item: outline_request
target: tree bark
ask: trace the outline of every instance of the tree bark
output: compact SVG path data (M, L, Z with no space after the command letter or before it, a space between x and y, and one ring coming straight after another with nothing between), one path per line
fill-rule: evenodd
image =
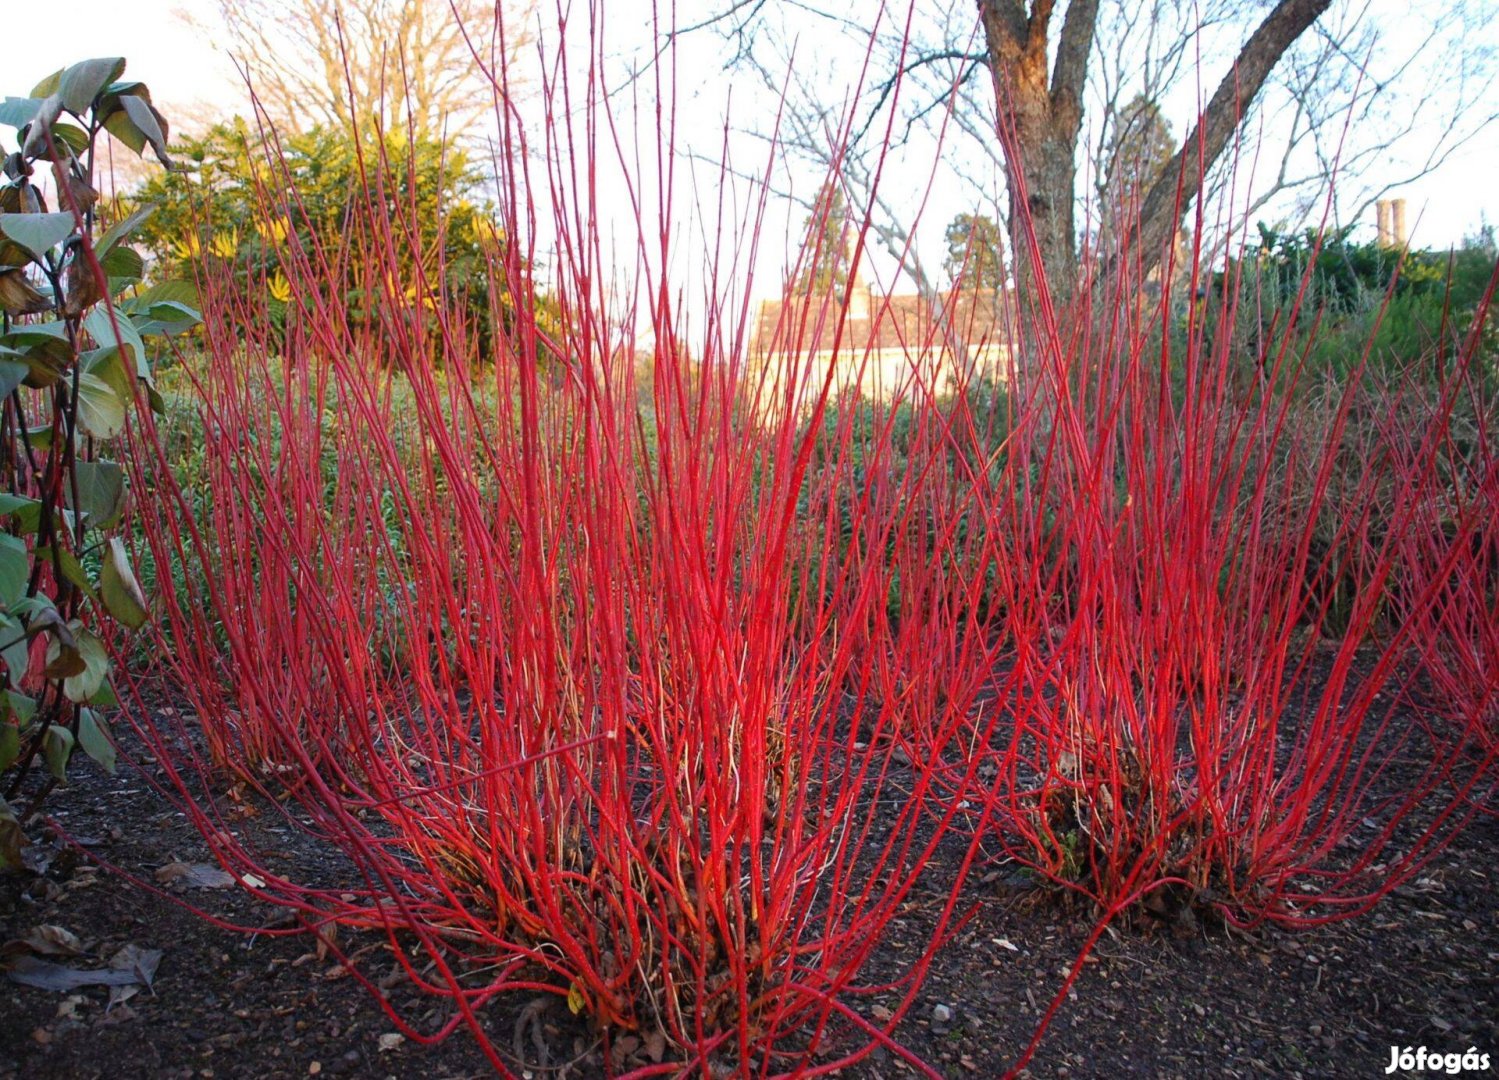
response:
M1007 0L977 0L998 107L999 135L1004 145L1010 215L1008 226L1017 285L1025 289L1043 275L1058 306L1074 293L1078 276L1075 219L1076 160L1088 66L1099 13L1099 0L1069 0L1057 44L1056 60L1048 79L1049 28L1057 0ZM1227 147L1244 113L1287 48L1330 6L1330 0L1280 0L1242 47L1232 70L1219 85L1199 121L1161 177L1145 196L1138 223L1126 249L1152 269L1159 264L1178 228L1182 208L1200 192L1204 175ZM1031 233L1040 267L1033 266Z
M1073 0L1067 5L1053 70L1048 78L1049 27L1056 0L1033 0L1028 13L1021 0L978 0L998 106L1002 139L1006 146L1010 244L1018 284L1030 284L1042 275L1057 301L1070 296L1076 282L1075 215L1076 153L1082 117L1082 98L1098 14L1099 0Z
M1182 211L1201 191L1204 177L1229 144L1243 116L1285 51L1329 8L1331 0L1280 0L1243 46L1231 70L1219 84L1197 124L1162 175L1143 199L1134 246L1125 248L1140 255L1146 274L1160 264L1180 225Z

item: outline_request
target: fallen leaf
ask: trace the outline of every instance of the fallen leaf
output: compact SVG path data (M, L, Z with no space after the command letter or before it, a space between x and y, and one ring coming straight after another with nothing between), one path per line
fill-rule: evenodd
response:
M165 884L180 882L189 887L208 888L225 888L235 884L235 877L217 866L205 864L189 864L181 862L172 862L158 869L155 873L155 877L158 882Z
M67 967L28 956L19 959L7 972L9 979L18 984L49 991L68 992L82 987L102 985L111 986L130 985L140 981L134 972L113 969L87 970Z
M72 956L81 955L84 951L81 941L73 933L58 925L43 924L32 928L20 940L35 953L43 955L64 956Z
M111 969L127 971L135 975L139 984L150 988L163 954L161 950L142 948L132 943L127 943L116 952L110 962Z

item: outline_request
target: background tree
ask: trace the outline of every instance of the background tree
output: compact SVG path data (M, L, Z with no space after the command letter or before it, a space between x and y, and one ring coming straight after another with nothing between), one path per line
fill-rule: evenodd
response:
M214 259L248 282L266 282L279 307L271 314L282 317L290 299L281 267L285 252L298 248L309 253L359 249L359 243L388 234L380 225L390 203L411 209L416 230L387 230L397 246L401 281L368 281L359 260L350 260L345 288L362 293L367 311L390 292L417 308L441 298L467 312L480 333L489 332L489 248L503 242L482 191L482 178L463 153L438 140L397 135L354 137L340 129L319 126L266 143L239 118L174 144L179 168L156 176L134 194L135 201L158 207L137 234L155 257L160 272L192 278L191 262ZM295 212L283 217L274 190L295 189Z
M836 184L823 184L805 224L808 239L804 249L805 263L797 277L797 292L821 296L829 292L841 293L847 284L849 271L848 239L851 227L847 203L842 191Z
M446 131L459 132L493 106L496 91L484 71L498 72L501 53L513 58L531 36L527 25L535 0L500 5L491 0L215 0L216 23L199 27L246 69L259 102L271 120L298 130L316 126L345 129L377 119L386 130L406 126L408 110L413 134L422 141L439 137Z
M1256 168L1247 212L1271 211L1289 225L1318 219L1330 203L1332 220L1347 225L1378 194L1424 175L1486 130L1499 113L1493 89L1495 55L1483 33L1492 5L1486 0L1402 12L1398 25L1349 0L1284 0L1270 5L1234 0L980 0L981 25L975 30L975 0L917 0L912 18L881 22L814 0L786 6L719 0L715 15L695 25L715 27L726 45L726 61L757 72L769 91L788 93L774 137L816 170L837 167L850 201L869 216L877 241L926 292L928 285L909 214L920 196L893 190L893 172L879 162L904 152L922 161L939 145L944 169L982 202L993 200L1022 275L1026 219L1037 227L1042 255L1063 293L1076 275L1077 209L1098 190L1117 119L1136 94L1159 103L1183 138L1172 163L1188 167L1182 208L1234 180L1236 154L1226 153L1239 131L1254 132ZM1179 224L1175 168L1139 197L1145 226L1133 242L1141 254L1161 253ZM827 61L840 41L855 71L869 55L869 72L849 143L830 138L848 104L848 86ZM821 64L796 63L814 34ZM1028 216L1017 215L1021 173L1027 178ZM1197 110L1197 79L1217 89Z
M1005 278L1003 262L1003 240L1000 228L989 215L963 213L956 216L946 229L947 255L944 266L953 288L963 291L999 292L1003 287Z
M1030 274L1026 228L1033 228L1042 271L1057 292L1066 295L1076 276L1075 186L1085 87L1099 19L1099 0L1071 0L1053 42L1054 0L978 0L1004 148L1010 205L1011 242L1022 267ZM1134 239L1126 241L1149 264L1176 229L1183 203L1199 194L1204 176L1227 147L1240 122L1282 55L1328 8L1332 0L1279 0L1248 37L1187 138L1158 181L1143 196Z
M1121 231L1122 218L1127 220L1147 193L1165 176L1173 158L1176 145L1169 126L1158 104L1141 93L1125 105L1115 119L1104 151L1099 184L1099 218L1106 246L1113 243Z

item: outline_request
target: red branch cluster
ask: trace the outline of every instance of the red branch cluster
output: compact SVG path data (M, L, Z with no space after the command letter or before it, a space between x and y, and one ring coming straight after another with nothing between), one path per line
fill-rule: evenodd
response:
M605 1036L659 1031L670 1059L655 1070L809 1074L895 1043L891 1035L934 952L973 903L965 881L977 860L1012 859L1089 901L1100 928L1126 910L1304 925L1365 911L1485 805L1493 781L1495 471L1487 444L1457 448L1451 417L1476 382L1460 356L1418 426L1388 408L1390 452L1350 463L1340 447L1363 421L1356 374L1316 430L1298 429L1292 332L1246 377L1224 331L1238 315L1230 299L1176 349L1171 272L1156 300L1124 271L1059 313L1033 298L1014 306L1007 369L997 387L974 380L951 354L952 333L936 324L908 343L909 379L873 406L847 393L872 358L840 334L837 365L800 346L845 324L847 295L810 296L782 306L776 352L748 356L746 290L730 243L708 254L699 325L689 338L669 276L679 240L672 223L669 131L654 181L663 193L663 221L644 211L632 278L601 251L590 193L605 119L596 86L577 138L559 112L544 132L553 167L532 177L512 116L504 114L501 241L488 250L491 326L447 293L443 269L395 254L416 242L415 209L392 196L351 201L386 213L351 213L339 238L291 235L280 255L294 297L281 326L263 283L208 262L203 357L191 361L203 442L202 478L185 486L145 416L135 431L135 486L156 502L140 516L160 594L165 653L197 727L133 710L226 867L309 925L383 927L417 985L453 1001L464 1023L498 993L544 989L594 1018ZM297 826L321 837L347 860L346 879L323 887L289 879L238 836L224 770L261 790ZM918 900L936 912L906 972L875 980L867 961ZM544 302L529 238L542 215L560 240ZM296 198L268 185L267 214L299 220ZM1456 706L1411 711L1419 677ZM901 1004L874 1022L858 1006L873 992Z

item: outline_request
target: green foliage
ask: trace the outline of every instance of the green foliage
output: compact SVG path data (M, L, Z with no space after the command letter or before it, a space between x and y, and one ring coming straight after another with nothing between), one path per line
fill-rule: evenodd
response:
M946 229L947 255L943 266L955 288L997 293L1004 285L1003 240L999 226L987 215L962 213L956 216Z
M1486 385L1452 403L1454 432L1474 431L1493 422L1479 412L1499 388L1499 340L1491 311L1479 327L1475 320L1496 264L1493 236L1484 231L1453 251L1404 250L1351 241L1347 231L1282 233L1261 224L1258 238L1195 298L1179 331L1204 334L1207 349L1224 349L1240 375L1235 392L1285 402L1287 431L1296 433L1258 466L1288 505L1315 513L1308 593L1328 605L1322 624L1329 633L1341 631L1362 588L1357 535L1348 531L1350 516L1366 515L1371 536L1384 536L1403 512L1393 489L1368 490L1359 484L1369 462L1387 452L1387 425L1418 427L1434 410L1467 335L1479 334L1471 372ZM1295 451L1305 445L1334 447L1328 476L1321 476L1323 459ZM1180 365L1171 372L1172 393L1181 401L1189 374ZM1459 457L1476 444L1473 439L1455 438L1450 449ZM1176 357L1197 356L1182 343L1170 351ZM1456 474L1474 466L1472 462L1453 461ZM1232 329L1222 329L1229 310L1234 309Z
M1117 114L1104 153L1099 187L1101 222L1106 244L1123 240L1120 223L1131 219L1151 188L1164 174L1175 154L1175 140L1158 103L1142 94L1130 100Z
M168 123L153 107L145 84L123 81L124 59L104 58L81 62L52 75L25 97L0 101L0 123L17 129L19 150L6 158L0 190L0 393L0 658L0 870L19 865L24 823L54 783L64 782L75 748L111 770L116 756L101 709L115 704L102 616L134 629L145 622L149 610L122 540L105 535L124 515L127 496L124 469L105 455L125 429L138 393L157 403L144 338L196 322L190 291L139 290L145 259L126 242L150 213L145 207L98 234L101 204L93 173L94 143L105 132L141 153L148 145L166 165ZM60 193L54 209L35 176L49 174ZM30 796L24 812L12 808L21 796Z
M1119 111L1105 150L1103 173L1106 189L1116 201L1123 199L1141 199L1162 175L1174 156L1175 142L1168 123L1156 101L1139 93Z
M804 223L809 235L804 248L808 261L801 271L797 283L797 291L813 295L842 291L847 286L849 263L846 240L850 226L846 202L841 189L829 181L820 191L812 212Z
M1434 380L1470 331L1496 263L1492 232L1483 232L1451 251L1393 249L1350 240L1347 230L1319 235L1315 230L1284 234L1261 224L1258 240L1213 281L1211 289L1194 307L1211 329L1224 307L1226 289L1238 287L1238 312L1232 349L1261 371L1285 345L1290 356L1306 356L1306 370L1298 380L1309 387L1326 378L1341 383L1366 359L1374 375L1384 377L1411 373ZM1499 347L1491 312L1481 328L1477 369L1493 379Z
M325 256L333 265L352 255L340 284L357 317L373 318L380 303L395 300L430 313L439 303L466 313L481 336L491 333L488 261L500 252L503 240L490 205L482 198L481 177L460 148L437 140L389 135L382 140L324 127L283 136L270 145L239 118L175 145L182 167L156 177L143 187L138 200L159 206L139 234L168 276L185 275L194 262L211 261L215 271L229 270L254 296L269 292L271 321L282 324L292 307L292 282L306 277L286 273L287 261L298 251L314 262ZM384 269L375 280L360 263L359 252L390 237L397 244L398 281ZM392 260L382 257L369 262L388 268Z

